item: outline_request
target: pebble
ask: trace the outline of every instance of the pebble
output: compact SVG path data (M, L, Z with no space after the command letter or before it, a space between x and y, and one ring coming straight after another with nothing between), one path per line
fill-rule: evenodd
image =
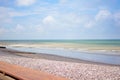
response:
M0 61L5 61L10 63L13 64L21 65L22 66L31 68L46 72L50 73L54 75L65 77L71 80L120 80L120 66L116 66L104 65L91 64L83 63L65 62L61 61L54 61L50 60L40 59L27 58L19 56L9 56L1 55L0 57Z

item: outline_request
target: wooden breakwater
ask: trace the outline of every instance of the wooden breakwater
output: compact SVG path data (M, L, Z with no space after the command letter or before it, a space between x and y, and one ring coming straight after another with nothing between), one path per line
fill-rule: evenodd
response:
M16 65L11 64L4 62L0 61L0 80L69 80L61 77L58 77L47 73L36 70L35 70L28 68L23 67Z

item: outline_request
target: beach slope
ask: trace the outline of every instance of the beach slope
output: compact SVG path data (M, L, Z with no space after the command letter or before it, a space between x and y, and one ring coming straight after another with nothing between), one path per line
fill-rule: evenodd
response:
M63 61L52 59L52 60L42 57L44 58L41 58L42 56L39 58L38 56L36 59L35 55L34 57L29 57L18 55L16 54L26 54L22 52L12 51L5 49L0 49L0 61L3 61L8 62L12 64L20 65L26 67L27 67L41 71L47 72L54 75L58 76L65 77L71 80L120 80L120 66L110 65L101 64L95 63L90 63L85 61L84 63L84 61L80 62L76 62L61 60ZM31 54L33 55L35 54Z

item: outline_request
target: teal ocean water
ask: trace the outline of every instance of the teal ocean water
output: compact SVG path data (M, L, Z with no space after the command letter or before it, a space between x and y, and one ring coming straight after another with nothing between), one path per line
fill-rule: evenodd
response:
M77 44L90 45L96 45L109 46L120 46L120 40L0 40L0 43L7 43L5 44L9 43L7 44L11 43L9 44L14 43L14 44L17 43L27 43L25 44L29 43L36 44L49 43L68 43Z

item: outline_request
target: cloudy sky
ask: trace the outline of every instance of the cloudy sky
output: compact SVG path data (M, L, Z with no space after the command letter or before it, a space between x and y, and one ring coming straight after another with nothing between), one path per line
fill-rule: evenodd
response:
M120 0L0 0L0 39L120 39Z

